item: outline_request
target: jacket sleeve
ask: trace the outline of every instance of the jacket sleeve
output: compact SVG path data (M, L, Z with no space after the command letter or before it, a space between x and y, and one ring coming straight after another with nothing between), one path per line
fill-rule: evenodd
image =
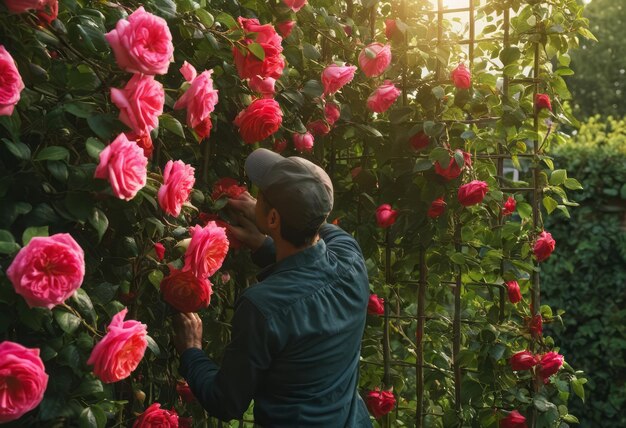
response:
M360 247L357 242L352 236L336 225L326 223L321 226L319 233L321 238L325 243L328 249L340 254L351 253L357 253L362 258L362 253Z
M180 372L187 381L193 394L210 415L225 421L241 417L248 407L256 390L271 362L270 341L266 318L247 298L242 298L237 304L232 324L231 340L225 351L221 368L206 356L202 350L195 348L187 349L181 356Z
M254 263L260 268L264 268L276 262L276 252L274 242L272 238L268 236L264 241L262 245L255 251L251 254L251 258Z

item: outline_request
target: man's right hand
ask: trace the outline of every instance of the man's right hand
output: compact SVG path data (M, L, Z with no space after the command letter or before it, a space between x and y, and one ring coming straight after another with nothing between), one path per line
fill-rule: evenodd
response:
M247 192L245 192L236 199L228 199L228 205L235 214L235 219L238 225L229 224L228 228L233 235L245 245L253 251L256 251L265 241L266 235L259 231L255 222L255 213L256 199Z

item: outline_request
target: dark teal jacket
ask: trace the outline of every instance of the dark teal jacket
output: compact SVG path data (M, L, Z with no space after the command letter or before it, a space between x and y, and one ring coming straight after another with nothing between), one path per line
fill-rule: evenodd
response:
M253 398L255 422L265 428L276 427L372 427L365 405L357 392L360 344L365 324L369 289L366 269L360 248L351 236L336 226L325 224L320 231L321 240L313 246L271 265L275 260L275 248L270 238L253 256L257 264L268 267L259 274L259 282L245 290L235 306L231 342L226 348L221 367L209 359L202 350L194 348L186 350L181 357L180 372L186 379L193 393L208 413L223 420L240 418Z

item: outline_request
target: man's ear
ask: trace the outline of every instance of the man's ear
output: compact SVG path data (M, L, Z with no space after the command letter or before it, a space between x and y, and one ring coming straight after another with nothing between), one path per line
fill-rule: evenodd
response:
M273 230L278 230L280 227L280 215L278 211L274 208L271 208L269 213L268 214L268 227Z

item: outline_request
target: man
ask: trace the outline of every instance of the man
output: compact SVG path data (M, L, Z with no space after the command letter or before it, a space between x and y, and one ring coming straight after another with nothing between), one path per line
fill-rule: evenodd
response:
M360 343L364 329L369 291L367 274L360 248L353 238L336 226L325 223L333 205L333 188L330 178L321 168L303 158L282 156L265 149L257 149L245 160L246 173L259 190L257 201L247 193L239 199L229 201L230 207L238 213L238 225L229 227L238 238L253 250L252 259L263 269L258 276L258 283L246 289L235 305L231 342L226 348L221 367L209 359L201 349L202 323L197 314L178 314L175 319L175 343L181 355L181 372L197 399L210 414L223 420L240 418L254 398L254 421L263 427L372 427L365 405L357 392Z

